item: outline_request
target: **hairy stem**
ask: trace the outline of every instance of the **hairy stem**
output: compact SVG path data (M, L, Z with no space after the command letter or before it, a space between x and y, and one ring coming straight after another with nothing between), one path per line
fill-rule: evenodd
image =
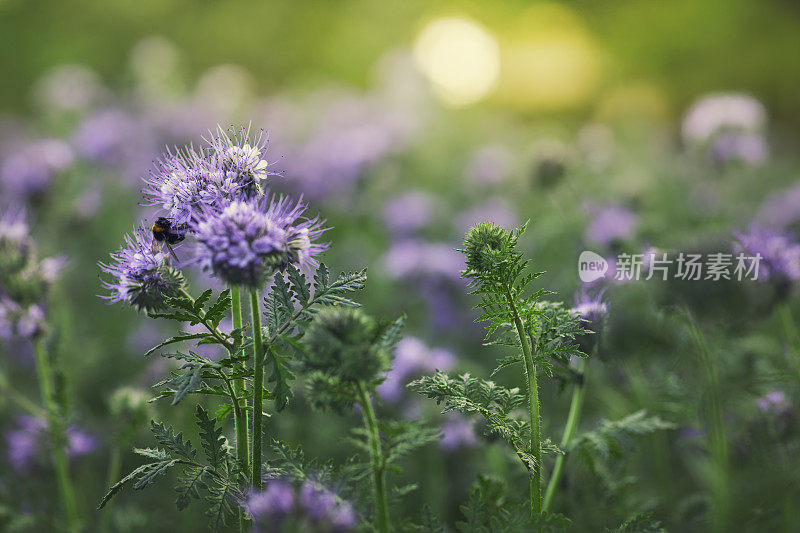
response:
M371 450L371 460L375 494L376 518L376 530L381 533L388 533L390 529L389 515L385 483L385 472L377 422L373 408L363 383L359 382L358 386L359 402L361 407L366 428L368 433Z
M250 292L251 302L251 322L253 337L253 362L254 368L253 397L253 431L252 464L251 472L252 476L252 484L258 489L262 488L261 470L262 454L262 430L263 394L263 361L264 353L261 326L261 321L259 299L259 291L252 288Z
M240 464L246 469L249 462L249 455L248 451L249 441L247 417L246 413L238 399L244 396L245 384L244 378L235 378L232 383L233 389L232 395L235 396L234 410L236 439L237 458ZM231 287L232 308L231 309L233 330L237 330L242 328L242 319L240 293L238 287ZM243 365L236 365L236 371L241 372L244 370Z
M80 530L80 522L73 488L69 477L68 464L65 448L66 438L64 425L59 415L58 408L52 385L51 376L52 371L46 350L44 340L39 338L34 343L36 363L40 389L47 414L48 429L52 439L52 458L58 481L61 498L64 509L68 531L75 532Z
M562 449L566 449L573 437L578 424L585 390L585 359L579 358L575 365L575 369L578 374L578 380L574 387L568 416L560 445ZM556 460L553 471L545 492L542 510L546 512L550 507L553 498L562 474L564 463L567 455L559 455Z
M530 453L532 454L534 463L532 469L530 484L530 505L532 517L538 517L542 511L542 461L541 438L541 423L538 384L535 365L530 344L515 301L512 297L510 290L506 289L505 295L514 320L523 354L525 365L526 383L530 416L531 430Z
M121 466L121 452L118 444L114 443L112 446L108 469L107 480L107 487L112 487L116 482L119 479ZM107 511L103 513L101 521L100 531L105 533L111 531L110 527L111 513ZM110 500L106 506L111 505Z
M719 384L716 368L704 337L693 318L686 316L691 336L699 350L702 363L706 370L708 397L708 403L710 435L709 441L711 459L714 468L714 472L710 480L714 498L713 513L714 530L720 532L729 530L730 498L728 480L728 450L724 428Z
M778 305L778 312L787 341L789 344L791 352L798 354L798 346L800 346L800 335L792 317L790 306L785 302ZM800 376L800 354L794 362L799 376Z

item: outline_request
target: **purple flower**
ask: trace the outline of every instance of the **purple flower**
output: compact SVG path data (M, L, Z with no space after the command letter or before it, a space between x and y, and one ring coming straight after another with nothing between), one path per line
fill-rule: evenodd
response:
M357 521L355 512L349 503L340 499L332 492L318 483L308 480L303 485L300 495L300 506L315 523L318 528L327 523L329 529L336 531L348 531L354 527Z
M579 315L589 329L596 331L608 312L608 306L603 300L603 290L591 292L584 286L579 293L575 294L575 303L572 311Z
M93 434L74 426L72 426L66 429L67 447L67 455L71 458L76 458L90 454L100 446L98 440Z
M418 191L413 191L398 196L388 201L384 206L383 219L388 230L394 235L404 236L418 231L432 220L435 206L432 198L429 194Z
M635 230L638 222L635 214L630 210L617 204L598 208L594 207L588 207L589 211L594 215L588 226L585 233L585 237L587 241L605 246L609 246L616 241L623 240L631 237Z
M448 451L455 451L460 448L473 446L477 441L474 431L474 421L455 413L448 413L447 419L442 425L442 429L443 435L439 443L441 448Z
M42 330L45 317L44 312L41 306L34 304L27 307L22 307L11 299L5 296L0 294L0 338L9 341L17 338L26 339L30 339L38 335Z
M302 268L315 267L318 263L316 259L328 246L316 242L325 230L319 218L309 219L303 216L307 206L300 202L295 203L285 197L269 202L264 199L257 201L233 201L219 212L207 209L197 223L198 259L203 269L212 272L228 284L255 287L261 287L273 272L290 263Z
M17 429L11 431L6 434L6 441L8 448L8 458L14 469L21 473L29 472L41 460L44 449L48 425L46 421L32 416L23 415L17 418ZM66 453L71 458L77 458L88 454L96 450L99 444L96 438L87 432L75 426L66 429Z
M384 259L385 269L392 278L418 278L432 277L448 279L455 281L460 280L460 273L464 268L464 262L463 255L454 250L452 246L441 243L431 243L418 240L402 240L392 244Z
M726 132L718 135L713 141L711 147L711 156L717 163L724 164L733 161L738 161L752 165L758 165L764 162L767 158L769 152L769 148L765 140L761 135L752 133L732 132Z
M261 181L276 173L269 170L270 163L266 159L268 140L265 132L261 129L256 137L251 137L249 128L229 129L230 135L218 126L217 135L207 140L209 147L207 151L214 166L217 170L224 172L226 178L232 178L244 192L246 196L250 197L257 193L262 193Z
M79 125L72 138L72 142L78 152L82 157L92 160L110 163L118 162L129 147L131 140L137 138L139 126L134 118L121 110L109 109L92 114Z
M280 480L270 480L262 492L252 492L247 498L245 502L245 507L252 517L256 527L267 526L273 521L278 521L293 511L295 504L295 492L294 488L290 483Z
M447 350L439 348L431 349L420 339L408 336L398 342L391 370L387 372L385 381L379 385L378 392L385 401L394 403L400 400L403 394L405 385L413 375L427 371L446 370L453 366L456 358L454 354Z
M44 139L34 141L17 148L3 160L0 166L0 186L12 195L23 196L41 193L48 187L55 175L68 169L74 161L74 155L72 150L66 142L56 139Z
M798 183L788 189L777 192L770 195L763 204L756 218L757 223L764 226L776 228L786 228L795 224L800 220L800 183Z
M507 177L513 162L513 157L511 151L506 147L498 145L488 145L478 150L473 156L468 165L467 174L472 181L476 183L489 185L498 183Z
M170 266L170 255L166 252L154 252L152 248L152 237L145 229L137 228L132 235L125 235L125 246L111 254L111 262L107 264L100 262L101 271L112 276L110 281L102 280L103 287L111 291L109 295L100 297L111 303L120 302L131 305L139 310L149 311L163 309L165 298L177 296L182 289L184 282L182 275Z
M207 146L199 151L189 148L167 152L155 164L155 168L145 180L146 185L143 191L146 205L158 206L168 213L168 218L178 223L193 223L195 218L204 214L208 207L217 208L231 201L252 199L263 195L262 180L275 173L268 170L269 164L266 160L267 139L263 131L256 138L250 139L249 129L231 130L231 136L219 127L217 134L206 141Z
M34 244L30 234L30 229L26 221L26 212L21 209L13 209L0 212L0 281L26 267L33 252Z
M34 465L37 455L42 435L48 425L43 420L29 416L21 416L17 418L17 424L19 428L11 431L6 434L6 441L8 448L8 458L13 468L19 472L28 472Z
M733 232L738 241L734 247L736 252L745 252L754 257L760 256L757 280L762 281L771 281L782 291L788 291L800 278L800 246L791 233L752 225L747 233Z
M483 205L469 210L459 215L457 223L461 234L465 233L477 223L490 221L503 228L510 230L517 226L517 217L513 212L509 205L502 199L496 198Z
M791 404L785 394L782 391L776 390L768 393L757 400L757 405L759 409L765 413L776 414L783 414L791 410Z

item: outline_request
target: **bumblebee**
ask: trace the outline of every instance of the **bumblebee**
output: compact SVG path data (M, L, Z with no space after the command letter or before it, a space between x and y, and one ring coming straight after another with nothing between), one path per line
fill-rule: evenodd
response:
M166 247L174 259L178 260L177 256L171 246L181 242L185 239L188 227L187 224L173 224L172 221L164 217L159 217L151 227L153 236L152 247L153 252L157 252L161 251L162 247Z

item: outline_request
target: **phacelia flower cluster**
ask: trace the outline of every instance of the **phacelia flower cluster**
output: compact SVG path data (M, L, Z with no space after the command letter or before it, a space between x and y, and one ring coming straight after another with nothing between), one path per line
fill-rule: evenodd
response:
M48 289L58 276L63 268L65 260L62 256L39 260L36 244L31 235L24 210L10 210L5 212L0 212L0 338L7 340L15 338L32 338L42 332L45 320L45 314L43 304Z
M17 427L6 433L5 437L9 462L18 473L29 473L33 468L44 463L47 439L47 422L41 419L30 416L20 416L17 420ZM68 457L73 458L78 458L89 454L97 449L99 445L98 439L87 431L76 426L70 426L66 431L66 441L65 446Z
M735 237L740 241L734 246L737 252L744 252L752 256L760 256L758 280L771 282L781 294L787 294L800 280L800 245L789 232L765 228L752 225L746 233L734 232Z
M110 264L100 263L101 269L112 277L110 281L102 281L103 286L111 293L101 297L112 303L119 302L130 305L141 311L155 311L165 308L165 298L178 296L184 285L184 279L181 273L171 267L169 253L152 250L152 238L144 228L138 228L130 235L125 235L125 245L111 255Z
M276 479L268 482L263 491L251 493L244 503L244 507L252 517L255 528L258 532L292 530L292 527L305 527L315 531L335 533L343 533L352 529L357 523L357 517L352 505L321 484L307 479L298 492L292 484L284 480Z
M307 207L299 202L294 204L285 197L269 202L264 199L257 201L233 201L219 211L209 209L200 217L196 227L197 258L202 268L213 273L230 285L243 286L256 288L265 284L273 272L293 263L299 267L316 266L316 257L326 249L326 245L316 242L324 230L320 219L309 219L302 216Z
M155 163L155 168L145 180L146 185L143 191L146 205L157 206L163 210L168 218L177 224L192 223L193 217L212 207L235 200L247 200L260 197L264 192L262 181L275 173L269 170L270 163L266 159L267 142L265 133L261 132L251 140L249 130L242 129L227 132L219 128L216 134L206 141L206 146L198 150L188 147L182 150L169 151Z

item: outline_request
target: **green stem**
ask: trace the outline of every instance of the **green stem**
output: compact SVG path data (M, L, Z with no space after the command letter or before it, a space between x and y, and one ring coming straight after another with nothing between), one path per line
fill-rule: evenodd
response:
M44 419L47 417L47 412L11 387L5 375L0 372L0 389L5 397L9 399L34 417Z
M371 453L371 461L374 485L376 512L376 528L379 533L389 533L390 525L385 483L385 474L378 427L374 411L370 400L367 394L363 383L359 382L358 387L359 400L369 438Z
M262 336L259 299L259 291L252 288L250 292L251 300L251 311L253 339L253 359L254 371L253 394L253 437L252 460L252 484L258 489L262 488L261 470L262 450L262 430L263 394L263 362L264 352Z
M526 382L530 415L531 431L530 452L533 457L533 461L530 485L530 500L531 516L535 518L541 515L542 509L542 461L541 438L541 423L538 384L535 364L532 353L531 346L516 305L508 288L505 293L509 307L512 312L514 322L522 348L525 366Z
M721 396L717 372L704 336L694 320L687 316L689 330L693 340L699 349L701 361L705 368L708 382L710 441L710 450L712 461L715 471L710 480L714 496L714 530L719 532L728 531L729 503L728 464L728 451L723 421Z
M560 445L561 449L565 451L571 440L578 425L585 389L585 359L579 358L574 368L578 374L578 380L574 387L568 416ZM553 471L545 492L542 510L546 512L550 507L554 495L561 477L566 455L559 455L556 460Z
M80 524L74 492L69 478L68 463L65 448L66 436L62 421L60 418L51 380L51 368L44 344L44 340L40 338L34 341L35 355L40 388L47 413L48 427L52 442L52 457L57 477L68 530L74 532L80 531Z
M800 335L792 317L791 310L788 304L784 302L778 305L778 313L789 345L792 352L798 352L798 344L800 344ZM800 356L794 361L799 377L800 375Z
M119 478L121 467L121 457L120 446L113 444L109 461L107 480L107 487L113 486ZM107 511L102 515L100 530L104 532L110 531L110 525L111 513ZM108 506L113 502L110 502L106 505Z
M244 397L245 383L244 378L235 378L232 383L233 389L233 394L237 399L234 406L237 458L240 463L246 468L249 462L249 454L248 450L249 442L247 415L245 411L240 404L238 398ZM231 288L233 329L236 330L242 328L242 319L240 293L237 287ZM241 372L244 370L243 365L237 365L236 372Z

